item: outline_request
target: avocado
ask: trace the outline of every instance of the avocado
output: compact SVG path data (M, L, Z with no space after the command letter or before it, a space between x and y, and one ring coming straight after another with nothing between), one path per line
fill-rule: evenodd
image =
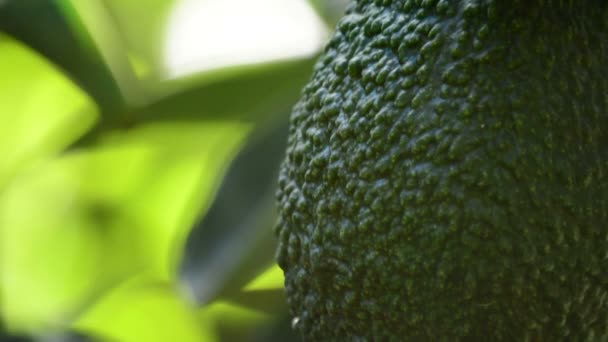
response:
M293 109L286 154L279 177L277 234L279 242L276 259L284 271L287 298L295 329L308 341L461 341L608 341L608 2L587 0L359 0L351 3L315 66L313 76Z

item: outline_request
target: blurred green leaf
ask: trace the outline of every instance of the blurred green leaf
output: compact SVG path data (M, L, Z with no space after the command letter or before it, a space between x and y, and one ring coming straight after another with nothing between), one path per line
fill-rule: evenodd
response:
M10 324L17 329L30 331L43 327L53 321L68 321L81 311L96 295L125 278L143 272L160 281L170 281L174 277L185 239L197 215L208 199L225 164L247 132L249 127L237 123L219 122L214 124L183 125L171 124L143 126L127 135L117 135L101 147L67 155L35 167L21 174L0 197L0 227L8 227L0 231L2 309Z
M287 312L285 291L282 289L258 290L242 291L238 293L225 297L225 300L242 307L261 312L264 312L270 315L275 314L282 314Z
M114 15L108 8L104 0L60 0L63 13L70 21L75 32L80 32L86 36L86 40L95 46L96 51L102 56L118 86L125 101L125 108L118 108L121 112L114 116L103 116L113 122L122 119L122 115L129 109L143 105L151 101L149 94L144 90L145 85L137 76L129 58L128 45ZM140 19L133 22L141 24Z
M244 291L264 290L275 289L283 289L284 283L284 274L282 270L277 264L274 264L266 270L260 274L243 288Z
M194 229L189 236L181 271L182 281L188 286L197 302L201 304L207 303L222 295L238 292L243 286L272 263L275 246L275 240L272 233L275 217L274 195L279 164L282 159L287 132L287 121L285 116L277 123L268 126L262 125L232 163L210 208Z
M214 325L220 341L243 342L256 340L256 335L273 326L276 317L259 311L246 308L224 301L216 301L198 310L198 316L201 321L210 323Z
M13 324L27 330L42 326L51 320L68 320L98 293L129 275L145 271L166 282L173 277L175 266L181 255L183 243L196 217L216 187L215 182L227 161L250 128L249 124L218 119L201 123L160 122L141 125L127 132L116 131L105 136L100 147L66 155L62 158L37 166L21 175L2 196L2 226L19 226L24 228L3 232L3 241L10 241L11 247L3 249L3 268L13 278L10 286L3 287L3 297L12 299L4 309ZM240 278L232 290L237 290L271 262L274 248L271 235L273 195L274 189L270 187L253 218L266 229L264 238L257 238L256 244L245 248L246 256L261 250L265 256L248 259L255 267L242 263L228 276ZM281 147L269 157L280 159ZM36 216L28 216L27 212L37 212ZM262 161L256 158L246 163ZM65 261L77 262L79 266ZM39 297L28 294L39 293Z
M138 111L137 116L143 120L165 121L170 120L189 120L212 119L235 120L250 122L260 122L278 114L283 114L289 111L299 96L302 88L310 78L314 62L313 58L307 58L244 66L235 66L207 72L181 79L172 80L158 84L154 92L161 98L156 102Z
M10 334L6 334L0 333L0 341L7 342L31 342L35 341L32 338L25 336L14 335Z
M66 332L55 333L45 332L44 335L36 339L36 342L117 342L119 341L99 336L95 336L88 334L76 331L70 331Z
M89 222L85 210L77 211L77 207L84 207L85 203L77 201L75 197L75 182L70 175L55 167L21 176L10 184L0 198L0 249L1 253L0 264L0 293L2 300L2 313L11 331L33 331L43 327L53 321L65 319L71 308L77 306L95 285L97 270L101 267L103 257L97 231L93 229L84 229Z
M0 106L3 125L0 129L0 151L6 157L0 165L0 205L0 311L12 330L44 334L46 328L55 331L86 312L77 322L73 333L52 338L105 336L118 341L211 341L238 336L246 340L259 340L279 319L270 315L286 311L282 297L282 272L273 265L274 243L272 228L275 219L274 190L286 133L286 114L299 96L300 90L310 76L314 59L293 60L213 70L181 79L141 84L141 79L152 80L160 74L160 36L172 1L66 0L11 0L4 7L0 1L0 28L37 50L65 71L65 76L13 40L0 35ZM97 109L92 101L64 78L68 75L99 104L100 124L71 146L88 148L73 149L54 159L45 159L78 137L92 124ZM200 303L214 303L193 314L188 297L172 288L178 271L180 286L187 285ZM254 126L255 131L219 186L224 170ZM151 14L148 21L132 20L144 11ZM183 251L188 237L188 248L184 258ZM33 20L40 21L40 25L27 24ZM204 219L199 215L210 207Z
M31 337L22 335L16 335L9 332L3 324L2 320L0 320L0 341L7 342L32 342L33 340ZM1 2L0 5L1 7Z
M124 106L124 101L120 90L111 72L76 16L70 15L70 3L66 0L9 0L0 9L0 31L4 31L27 44L65 71L80 86L92 96L99 105L103 116L115 116L119 114Z
M78 329L102 335L123 342L138 342L142 341L153 342L179 341L184 342L212 342L218 340L212 325L201 319L194 308L189 306L180 296L179 292L169 283L158 282L144 277L137 277L118 287L103 297L73 325Z
M128 147L147 149L155 159L154 164L145 166L141 170L149 174L145 177L139 176L139 181L129 180L118 188L122 189L137 182L140 186L131 188L129 198L117 199L116 203L126 210L129 216L136 219L146 229L140 233L146 237L145 245L149 248L148 260L155 265L159 277L168 280L175 275L177 264L180 260L185 239L202 208L206 207L228 161L234 154L246 135L250 130L250 126L239 123L217 121L219 122L189 124L179 123L149 124L138 128L128 133L105 137L104 146L120 151ZM100 183L96 180L107 171L96 167L100 172L90 178L94 185ZM122 169L125 165L117 160L106 164ZM101 185L96 191L101 191L108 185Z
M59 151L75 139L91 126L97 116L97 108L85 94L52 65L20 43L0 33L0 76L0 122L0 153L2 157L0 164L0 188L21 168L31 162Z
M177 1L173 0L102 0L118 29L122 34L127 50L127 54L133 67L138 73L138 77L142 79L155 80L161 79L165 73L163 61L163 50L168 16ZM146 20L132 20L142 15L143 10L146 14Z
M280 113L288 112L299 96L301 89L310 77L313 64L313 59L303 59L248 66L232 67L200 74L185 78L158 83L149 93L158 100L131 113L123 120L99 125L76 143L73 147L85 146L97 141L102 136L115 131L126 131L147 123L178 122L205 122L221 120L231 120L249 123L258 123Z
M344 14L347 7L353 0L308 0L312 6L317 12L325 21L330 28L333 29L338 21Z
M280 341L287 341L294 342L303 341L302 336L292 328L292 317L288 314L281 315L275 315L277 316L273 325L269 326L265 331L260 332L256 338L249 341L253 342Z

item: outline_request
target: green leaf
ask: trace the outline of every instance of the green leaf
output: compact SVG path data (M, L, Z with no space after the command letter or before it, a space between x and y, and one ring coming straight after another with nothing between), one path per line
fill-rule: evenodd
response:
M100 125L71 146L75 148L89 145L109 133L117 131L126 131L147 123L178 122L207 122L221 120L229 120L250 123L257 123L281 113L287 113L299 97L301 89L309 79L312 71L313 59L303 59L248 66L232 67L176 80L161 82L151 91L152 97L158 100L130 113L124 120Z
M237 342L256 341L256 336L273 326L276 319L275 315L270 315L263 312L242 307L226 301L216 301L198 310L198 316L201 321L210 323L214 325L220 341L230 341Z
M137 84L129 85L133 79L120 50L120 32L109 28L115 19L104 10L96 11L101 1L56 0L45 4L59 4L68 26L67 42L77 41L82 51L102 56L118 90L127 97L114 107L108 104L119 103L104 98L103 89L110 89L78 74L80 66L67 72L100 103L103 119L100 125L81 141L100 143L83 150L72 150L59 158L34 164L15 161L21 171L0 196L0 300L2 313L17 330L36 331L58 321L71 321L102 292L134 274L146 274L150 282L170 283L174 277L185 239L201 210L207 207L222 171L253 125L267 127L264 123L281 114L287 113L310 75L312 59L289 61L225 69L178 80L166 81L146 90L146 96L139 98ZM226 265L206 299L239 294L242 287L272 263L274 251L272 228L274 220L274 182L284 146L276 141L287 132L284 126L269 135L274 142L259 143L266 140L266 134L256 133L251 146L236 161L242 170L228 175L218 195L220 205L213 204L211 220L227 224L226 234L218 234L218 225L206 233L235 253L232 257L206 261L203 270ZM5 147L9 156L15 141L26 144L39 135L38 144L55 152L82 132L93 121L86 116L95 109L89 100L79 102L54 81L32 91L31 85L39 81L3 67L4 53L0 67L1 75L13 75L5 88L16 86L13 92L0 93L0 106L11 102L11 110L23 103L32 106L30 121L7 127L0 145ZM13 20L8 22L15 36L19 35L59 65L71 63L70 49L61 52L52 40L42 42L29 28ZM58 124L44 123L50 103L74 115ZM110 321L109 309L104 306L102 318L89 321L93 330ZM135 338L133 330L127 333L111 330L111 336ZM16 140L19 125L28 129L28 134ZM8 60L7 66L22 58L16 55ZM111 309L120 302L110 295ZM236 203L233 212L225 211L229 203ZM34 156L50 154L31 150ZM95 83L99 88L85 86L88 82ZM17 96L23 94L40 96L31 98ZM219 254L214 249L209 255L213 258ZM125 89L135 89L130 95Z
M52 321L66 319L70 314L70 310L75 307L95 288L99 270L103 264L102 244L100 235L104 231L96 229L87 213L87 204L75 197L77 184L68 172L61 172L59 165L52 168L35 168L23 173L7 187L0 197L0 292L2 307L2 313L10 331L36 331L44 327Z
M0 341L7 342L32 342L35 340L31 338L26 336L8 334L2 333L0 331Z
M287 115L277 124L267 126L262 125L250 141L234 160L224 179L211 207L189 236L182 267L182 280L189 288L198 303L205 304L220 296L237 292L248 282L272 263L275 249L275 240L272 233L272 228L276 217L274 199L279 164L282 159L287 130Z
M111 291L103 297L86 313L74 324L77 329L101 335L123 342L138 342L142 341L153 342L177 341L184 342L212 342L218 340L216 336L212 325L200 319L195 309L182 299L179 292L169 283L159 282L143 277L138 277L127 282Z
M334 28L339 19L343 17L346 7L353 1L349 0L308 0L312 6L317 12L325 21L330 28Z
M213 124L184 125L176 124L150 125L139 128L126 135L116 135L99 147L65 155L21 173L0 196L0 290L3 314L12 328L22 331L38 330L57 320L67 322L76 316L100 293L126 278L143 273L156 280L168 282L175 278L176 268L187 235L197 215L208 199L224 166L249 129L240 123L218 122Z
M218 122L189 124L183 123L170 123L145 125L125 134L118 134L107 137L103 144L107 148L118 151L126 149L142 149L152 156L153 163L142 167L142 172L115 188L124 189L130 186L129 198L117 198L114 202L146 228L140 233L149 251L148 258L162 279L170 279L174 277L186 237L202 208L206 207L227 163L250 130L250 126L239 123L219 121ZM116 160L91 168L99 172L90 176L91 185L97 185L91 192L96 193L108 188L108 184L100 183L98 179L103 178L103 174L119 173L127 159L124 161ZM108 165L113 165L114 170L108 169Z
M35 161L58 152L78 137L92 125L97 115L97 108L88 96L84 93L52 65L19 42L0 33L0 84L0 156L0 188L21 169Z
M282 287L281 289L259 290L242 291L238 293L225 297L225 300L232 303L249 309L267 313L271 315L285 314L287 312L285 291Z
M263 342L268 341L301 341L291 327L291 319L287 313L286 302L282 291L272 291L272 294L257 292L241 294L229 299L215 301L200 309L199 317L206 322L213 322L221 341ZM243 306L241 302L257 303L259 305ZM260 302L270 300L271 305Z
M0 31L4 31L30 46L62 69L81 87L93 97L100 107L102 116L117 116L123 110L124 102L121 92L110 70L96 48L91 42L87 32L82 27L75 16L66 15L69 4L66 0L49 1L45 0L32 0L28 1L12 0L5 3L0 9Z
M244 291L264 290L277 289L283 289L284 283L284 275L283 271L277 264L273 264L273 265L260 274L243 288Z
M279 113L287 113L299 97L302 88L309 79L315 59L308 58L245 66L236 66L208 72L182 79L174 80L159 84L156 91L160 96L170 93L156 102L139 111L137 119L149 121L217 119L232 120L239 120L249 122L260 122Z
M75 0L61 0L61 8L64 15L72 25L72 30L85 36L84 40L94 45L96 50L103 59L120 89L121 93L125 100L125 104L118 115L108 117L110 123L122 119L123 112L148 103L151 99L142 82L135 73L134 67L129 58L128 44L125 42L124 35L114 15L106 5L105 0L89 0L85 1ZM133 22L141 24L148 21L131 20Z
M137 72L140 79L159 80L166 74L163 59L164 40L166 35L167 20L173 8L178 1L170 0L102 0L109 13L116 24L117 28L121 33L124 41L130 63ZM146 14L146 20L134 20L142 15L143 10Z
M11 342L32 342L33 340L31 337L23 335L16 335L8 331L7 330L4 326L2 320L0 320L0 341ZM0 5L1 7L1 2Z
M37 342L103 342L118 342L117 340L111 339L104 336L104 337L97 335L89 334L77 331L65 331L61 332L44 332L41 336L36 339Z
M262 333L259 334L258 338L248 341L254 342L277 341L289 341L294 342L303 341L302 337L297 331L292 328L293 318L288 314L283 314L276 317L274 324L267 329Z

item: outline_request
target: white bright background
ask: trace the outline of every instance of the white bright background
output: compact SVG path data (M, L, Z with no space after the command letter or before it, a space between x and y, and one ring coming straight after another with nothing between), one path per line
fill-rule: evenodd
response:
M305 0L181 0L177 5L169 19L165 48L165 62L169 77L177 77L204 70L213 69L228 65L248 64L289 58L309 56L320 50L327 38L328 30L323 22Z

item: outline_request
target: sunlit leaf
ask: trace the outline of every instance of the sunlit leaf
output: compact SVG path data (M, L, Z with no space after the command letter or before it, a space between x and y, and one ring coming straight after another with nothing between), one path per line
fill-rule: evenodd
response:
M233 156L237 147L249 131L249 126L237 123L218 122L205 124L169 124L145 126L123 137L117 136L107 142L116 146L141 145L151 147L158 155L157 166L149 168L149 173L160 167L161 173L156 172L144 182L144 186L133 192L131 199L124 201L124 209L129 211L131 217L137 217L148 233L147 245L150 250L149 258L156 263L160 276L168 279L174 275L177 263L180 258L185 240L194 221L210 199L219 178L229 158Z
M31 171L27 174L22 175L5 190L0 198L0 278L0 295L2 299L2 313L10 331L30 331L42 328L51 322L65 319L96 284L98 270L101 266L103 257L99 235L103 232L93 227L87 209L87 205L76 196L78 182L58 166L41 170Z
M119 88L110 70L76 16L70 15L68 0L47 1L39 0L28 1L12 0L5 3L0 9L0 31L4 31L27 44L64 70L74 81L91 95L99 105L103 116L119 115L124 102ZM22 73L29 73L29 69L20 69L14 68Z
M20 43L0 33L0 85L0 156L0 187L23 166L37 159L57 152L84 132L95 120L97 109L88 97L58 70L35 53Z
M58 65L100 105L101 123L71 147L78 147L55 159L46 158L82 134L91 124L97 109L85 95L45 62L11 40L0 37L0 117L0 153L6 156L0 164L0 214L0 312L12 330L32 332L44 337L47 327L51 332L86 313L75 325L76 332L115 341L183 341L248 340L264 340L286 311L281 288L283 275L273 262L275 240L271 232L275 220L274 193L278 164L282 157L288 112L311 74L313 59L305 59L227 68L141 86L140 79L154 80L160 69L158 42L171 1L73 0L12 0L5 9L0 1L0 28L23 40ZM193 314L189 294L196 296L198 303L214 303ZM229 162L255 126L257 130L229 168ZM189 288L187 295L172 288L179 269L178 284ZM148 21L132 20L143 13L149 14ZM184 246L193 227L186 254L183 259ZM217 310L218 297L228 309ZM41 28L25 22L40 19ZM124 280L136 276L135 280L123 284Z
M154 124L141 127L127 134L107 137L105 144L123 148L127 146L146 146L154 150L158 155L158 165L150 170L160 167L167 170L164 174L157 174L144 181L145 186L133 192L133 197L127 201L125 207L146 226L147 231L157 231L156 240L149 240L150 246L157 246L150 255L151 260L158 259L159 270L163 270L164 277L174 276L175 267L181 256L183 245L193 223L203 208L207 207L227 162L235 153L238 146L250 130L250 126L235 122L218 122L192 124L176 123Z
M50 322L70 320L98 294L126 277L143 272L158 280L169 281L174 278L176 265L180 258L185 238L199 212L209 198L228 159L248 131L248 127L237 123L219 122L207 125L153 125L142 127L124 136L114 136L101 147L66 155L56 160L38 166L20 175L0 198L0 227L5 227L0 238L2 309L10 324L22 330L41 329Z
M236 292L259 273L271 264L274 256L275 240L272 233L275 217L274 195L278 173L278 167L282 158L287 131L285 118L282 118L281 123L260 129L248 143L231 164L211 207L189 236L182 267L182 279L190 289L194 298L201 304L207 303L221 295Z
M255 341L257 335L261 334L267 329L272 326L276 318L272 315L259 311L246 308L224 301L217 301L200 309L198 313L199 319L203 322L208 322L213 324L216 328L219 340L236 342Z
M179 341L184 342L209 342L218 341L212 325L201 319L194 308L184 301L177 290L170 283L156 282L145 277L138 277L114 289L109 293L98 300L74 325L78 329L95 333L123 342L138 342L142 341L153 342Z
M277 289L282 289L284 285L284 273L276 263L260 274L243 288L244 291L262 290Z

